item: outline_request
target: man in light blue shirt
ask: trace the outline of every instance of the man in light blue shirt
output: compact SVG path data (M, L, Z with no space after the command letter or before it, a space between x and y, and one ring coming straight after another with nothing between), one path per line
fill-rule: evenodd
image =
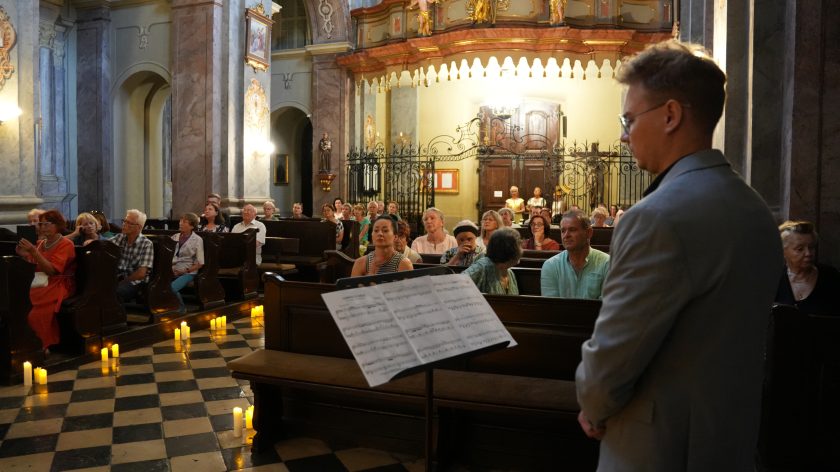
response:
M560 223L562 242L565 250L545 261L541 271L541 296L583 299L600 299L602 295L602 285L609 267L609 255L596 249L590 248L590 240L593 231L588 217L579 211L571 211L563 215Z

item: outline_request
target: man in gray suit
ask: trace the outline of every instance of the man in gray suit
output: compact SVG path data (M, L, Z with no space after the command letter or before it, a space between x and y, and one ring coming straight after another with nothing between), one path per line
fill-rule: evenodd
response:
M700 48L671 41L652 46L622 66L617 79L628 87L621 118L622 140L628 144L639 166L657 176L641 200L624 214L611 242L611 268L603 285L603 304L592 337L582 345L582 360L576 375L581 427L588 436L601 439L599 471L753 471L760 412L764 347L770 308L782 269L781 245L775 223L763 200L732 170L722 153L712 149L712 133L723 111L725 75Z

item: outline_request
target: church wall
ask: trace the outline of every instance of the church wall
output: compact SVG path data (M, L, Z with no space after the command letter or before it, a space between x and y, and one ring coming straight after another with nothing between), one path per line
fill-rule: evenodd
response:
M38 195L38 169L35 158L35 126L40 105L37 94L38 73L39 21L38 6L36 2L22 2L11 0L0 0L0 4L8 15L17 36L16 43L10 52L10 62L15 69L11 77L6 80L0 92L0 104L19 107L23 112L19 117L5 121L0 127L0 224L20 223L26 220L26 212L31 208L40 205L42 200Z

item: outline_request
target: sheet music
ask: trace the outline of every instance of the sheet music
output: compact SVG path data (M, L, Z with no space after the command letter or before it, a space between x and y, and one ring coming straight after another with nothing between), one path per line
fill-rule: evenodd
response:
M388 382L403 370L470 352L507 341L509 347L516 344L486 300L466 274L454 274L441 276L413 278L401 281L322 294L324 300L369 384L375 386Z

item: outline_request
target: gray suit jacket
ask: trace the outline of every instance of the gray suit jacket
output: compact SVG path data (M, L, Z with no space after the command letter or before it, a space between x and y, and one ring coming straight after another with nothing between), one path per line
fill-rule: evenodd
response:
M658 188L625 213L615 231L611 245L611 267L603 287L603 303L592 338L582 345L582 361L577 370L578 399L583 411L594 422L606 421L606 434L601 443L599 471L752 471L759 422L763 373L763 358L768 317L783 264L780 238L773 219L763 200L730 167L721 152L710 150L683 157L665 174Z

